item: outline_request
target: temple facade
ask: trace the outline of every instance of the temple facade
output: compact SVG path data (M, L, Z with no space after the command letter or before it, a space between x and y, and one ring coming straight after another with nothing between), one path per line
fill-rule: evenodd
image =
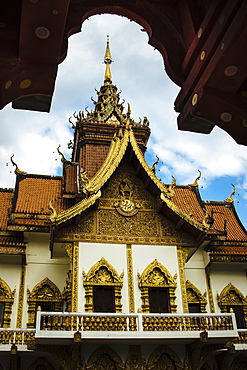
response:
M24 173L11 157L12 162L15 167L16 180L15 189L0 189L0 369L23 370L159 370L163 369L176 370L238 370L247 368L247 286L246 282L247 260L247 233L237 215L234 205L234 188L228 199L217 201L202 201L198 186L201 173L188 185L178 185L174 177L170 184L164 184L156 175L157 161L150 167L145 160L145 152L150 133L148 117L136 122L132 119L130 104L126 113L117 87L113 85L110 67L112 61L109 44L107 40L104 81L97 94L93 111L80 111L73 116L74 140L71 160L67 160L58 146L63 172L62 176L48 176Z

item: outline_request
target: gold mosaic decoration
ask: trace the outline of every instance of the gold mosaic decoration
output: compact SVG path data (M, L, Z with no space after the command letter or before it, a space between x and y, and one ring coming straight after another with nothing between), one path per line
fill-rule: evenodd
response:
M53 302L55 307L54 307L56 312L61 311L62 307L62 297L60 291L56 285L47 277L46 277L33 288L32 293L28 288L27 290L28 300L27 298L28 304L28 319L27 328L33 328L35 323L36 314L36 310L39 302Z
M133 264L132 247L129 243L126 247L127 261L128 279L128 287L129 305L129 311L130 313L134 313L135 312L134 287L134 279Z
M139 280L138 285L141 291L142 307L142 312L146 313L150 311L149 301L148 288L153 287L163 287L168 288L170 301L170 305L171 313L176 313L176 309L177 305L175 303L176 296L175 295L175 291L177 284L175 278L171 276L170 272L156 259L146 267L141 275L138 272L138 278Z
M13 302L14 302L15 288L12 292L9 286L4 280L0 278L0 302L4 304L4 308L3 325L4 328L10 328L12 310Z
M121 295L121 291L123 284L123 272L120 276L116 270L105 258L101 258L97 263L91 267L87 274L83 270L83 277L84 275L83 283L85 290L85 296L86 300L85 309L86 312L93 312L93 287L97 285L98 286L102 285L103 286L113 286L115 294L115 309L116 313L122 313Z
M23 265L21 271L20 283L19 288L18 306L17 317L17 322L16 326L17 328L21 328L22 326L22 317L24 304L24 290L26 274L26 265Z
M186 284L187 300L188 304L197 303L201 304L200 305L200 312L203 313L207 312L206 309L207 300L206 297L206 293L203 294L205 295L202 295L198 288L194 285L188 280L187 279Z
M183 311L184 313L188 313L189 312L187 299L186 288L185 277L185 273L184 269L188 254L188 251L180 247L178 247L177 250L178 262L179 268L179 272L181 289L182 297Z
M73 250L73 254L72 273L72 312L77 312L78 310L78 290L79 272L78 268L79 262L79 245L78 243L74 243Z

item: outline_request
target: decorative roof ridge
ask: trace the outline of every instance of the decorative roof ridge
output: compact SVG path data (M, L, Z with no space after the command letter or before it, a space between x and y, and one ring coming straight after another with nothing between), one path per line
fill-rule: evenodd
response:
M123 157L127 147L129 140L129 132L132 130L125 129L123 137L117 137L113 139L107 156L103 164L99 170L94 176L88 183L85 187L86 192L90 193L94 193L100 189L106 182L110 177L117 167L121 161Z
M10 193L14 193L14 190L16 189L12 188L0 188L0 192Z
M50 218L51 222L57 225L70 219L74 217L88 208L93 205L96 201L98 199L101 197L101 192L99 189L98 191L87 198L84 199L78 203L66 210L55 216L51 215Z
M62 176L54 175L48 175L36 174L32 174L26 173L25 175L21 174L20 175L21 177L26 178L41 178L49 180L62 180Z
M185 213L178 207L169 199L163 195L166 193L167 189L165 185L159 180L155 174L151 169L145 160L136 142L133 132L131 130L130 135L130 141L137 157L143 168L147 173L151 179L155 184L161 192L161 193L160 197L163 202L166 203L169 208L182 218L193 226L201 230L202 231L206 231L209 227L210 226L205 223L204 224L197 221Z

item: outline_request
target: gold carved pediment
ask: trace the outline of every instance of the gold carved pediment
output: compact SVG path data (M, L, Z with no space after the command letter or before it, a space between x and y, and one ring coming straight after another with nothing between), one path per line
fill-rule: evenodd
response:
M122 279L123 275L119 275L115 268L104 258L102 257L99 261L94 264L88 272L87 275L83 270L84 280L84 285L121 285L121 287L123 283Z
M171 286L175 287L176 286L176 282L175 280L167 269L156 259L146 267L141 275L139 274L138 273L139 283L139 287L164 287Z
M123 160L111 177L101 189L102 194L98 202L97 208L90 213L82 214L76 221L76 225L66 227L60 230L56 235L56 239L62 242L85 241L99 242L165 245L181 245L192 246L196 245L195 239L184 232L178 229L168 220L157 212L157 201L145 188L142 182L136 175L132 167L128 164L127 160Z

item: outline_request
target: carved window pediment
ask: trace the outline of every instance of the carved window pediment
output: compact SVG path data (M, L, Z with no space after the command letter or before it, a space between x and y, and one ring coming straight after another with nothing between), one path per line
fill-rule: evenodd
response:
M198 305L198 310L201 312L206 312L206 308L207 300L205 294L203 296L197 287L188 280L186 281L186 285L187 301L190 308L190 305Z
M60 291L56 285L47 277L41 281L33 288L31 292L27 289L28 297L28 322L27 327L34 327L35 323L37 307L44 305L44 310L48 310L61 311L62 307L62 296Z
M142 274L138 274L139 281L138 284L141 291L142 307L142 312L149 312L153 309L150 306L150 297L149 297L151 288L163 288L167 289L168 300L167 305L171 313L176 313L175 296L176 282L175 278L170 273L156 258L155 260L148 265L144 270Z
M85 296L86 300L85 309L88 312L94 312L94 302L96 302L94 299L94 287L109 287L107 288L113 287L114 301L112 305L116 312L121 312L121 291L123 284L123 272L120 276L115 268L104 258L102 257L98 262L93 265L87 274L83 271L83 277L84 275L83 283L85 290Z
M1 317L1 325L4 327L9 327L11 319L12 307L14 301L15 289L12 292L9 286L4 280L0 278L0 302L2 303L1 308Z

